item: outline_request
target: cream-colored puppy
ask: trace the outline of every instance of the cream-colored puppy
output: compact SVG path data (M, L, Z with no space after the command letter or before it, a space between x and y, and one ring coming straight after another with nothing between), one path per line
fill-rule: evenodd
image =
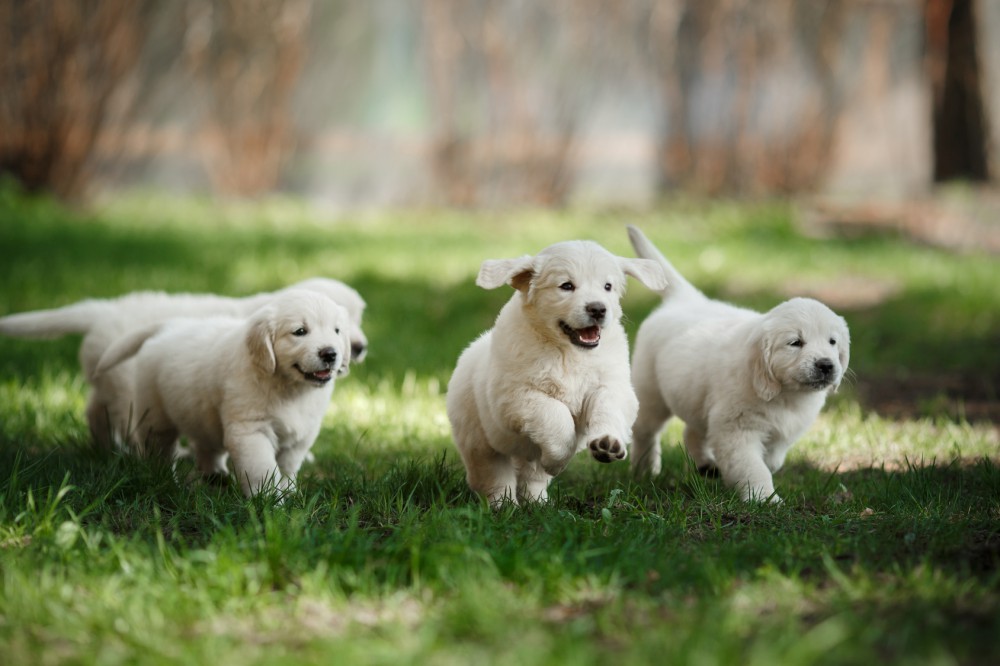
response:
M95 372L98 362L111 344L127 334L176 317L204 317L220 315L244 318L284 290L240 298L233 298L209 294L170 294L162 292L136 292L114 299L89 299L59 308L21 313L0 317L0 333L13 337L46 338L70 334L84 334L78 357L86 378L92 385L86 413L92 435L98 443L107 446L114 442L123 443L137 416L132 411L134 389L132 362L126 361L98 377ZM350 316L349 331L354 362L362 361L367 351L367 340L360 326L366 303L356 291L341 281L324 278L310 278L287 289L308 289L325 295L347 309Z
M778 500L771 475L781 468L790 447L814 421L828 396L839 385L848 367L850 339L846 321L820 302L805 298L793 298L762 314L708 298L682 277L639 230L629 226L629 236L637 255L660 262L671 285L663 293L663 304L645 320L638 331L634 350L632 379L641 406L633 428L632 468L637 472L658 475L661 467L659 433L672 415L685 422L684 441L689 454L702 472L718 471L726 484L739 488L745 500Z
M550 480L567 466L574 454L588 447L596 460L606 462L624 458L637 403L629 378L627 337L619 321L621 314L619 300L625 291L626 273L654 289L665 287L664 273L655 262L617 257L592 241L569 241L550 246L533 257L484 261L476 281L479 286L490 290L507 283L517 290L496 319L495 327L473 342L461 355L448 387L447 410L456 444L466 469L469 486L496 505L508 498L512 502L545 500Z
M335 377L347 374L351 355L350 318L346 309L321 294L307 290L285 290L247 318L219 317L174 319L133 332L110 345L94 370L99 377L134 355L135 421L129 440L139 450L171 460L175 455L178 435L186 435L197 466L203 474L225 473L227 454L245 495L254 494L271 479L279 489L291 488L303 460L317 436L332 393Z

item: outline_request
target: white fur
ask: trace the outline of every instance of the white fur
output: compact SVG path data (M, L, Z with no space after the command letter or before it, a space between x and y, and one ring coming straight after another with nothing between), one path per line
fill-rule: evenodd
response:
M467 481L473 490L487 497L494 506L506 499L514 502L546 500L549 481L567 466L574 454L589 447L595 459L605 462L623 458L638 405L630 384L627 340L621 324L619 299L625 291L626 272L656 290L666 285L662 270L655 262L616 257L594 242L570 241L550 246L534 257L484 261L476 284L490 290L507 282L517 290L502 309L493 327L462 352L448 387L447 410L456 444L467 471ZM599 342L588 348L574 343L562 324L577 330L572 333L582 343L594 343L595 326L599 326Z
M99 377L134 355L136 423L130 434L130 443L142 452L171 459L175 456L177 436L186 434L196 463L203 474L226 473L226 456L232 458L233 470L247 496L255 493L272 478L279 490L293 487L297 471L318 434L333 389L334 377L347 374L351 353L349 334L350 320L347 310L321 294L306 290L288 290L277 295L247 318L224 317L178 318L133 332L110 345L94 372Z
M99 360L111 344L127 334L176 317L204 317L220 315L245 318L282 290L241 298L232 298L210 294L170 294L162 292L136 292L114 299L89 299L59 308L8 315L0 318L0 333L15 337L42 338L71 334L84 334L79 356L85 376L92 386L86 412L92 436L102 445L123 441L136 420L131 408L134 392L134 370L132 361L126 361L98 377L95 372ZM355 290L340 281L324 278L310 278L287 289L308 289L325 295L347 309L350 316L349 328L354 362L362 361L367 351L367 340L361 328L365 302Z
M659 433L672 414L685 422L684 446L702 472L717 468L726 484L740 488L744 499L778 499L771 475L781 468L790 447L814 421L828 396L839 384L848 368L850 339L846 322L823 304L812 299L793 298L762 314L708 298L683 278L638 229L629 226L629 236L638 255L661 262L672 287L663 292L664 303L645 320L638 331L634 350L632 379L641 406L633 428L632 468L637 472L655 475L661 471Z

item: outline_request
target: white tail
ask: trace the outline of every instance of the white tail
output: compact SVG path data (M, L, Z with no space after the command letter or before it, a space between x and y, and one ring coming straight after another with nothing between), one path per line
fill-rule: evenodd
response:
M702 295L700 291L683 277L647 237L636 226L628 225L627 229L630 241L637 255L642 258L653 260L661 265L666 275L668 284L665 289L658 291L663 298L682 293Z
M141 328L125 335L118 339L108 347L102 355L95 371L95 377L100 375L133 356L138 352L146 341L160 331L164 324L158 323Z
M96 322L100 321L108 316L108 308L99 301L85 300L63 307L8 315L0 318L0 333L11 337L28 338L49 338L72 334L87 334Z

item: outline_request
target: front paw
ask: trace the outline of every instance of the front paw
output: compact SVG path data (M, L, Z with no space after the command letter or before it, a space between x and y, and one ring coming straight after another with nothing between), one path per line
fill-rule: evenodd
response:
M590 441L589 446L592 455L595 460L604 463L609 463L617 460L621 460L626 457L627 451L625 447L619 439L609 435L605 435L596 439Z

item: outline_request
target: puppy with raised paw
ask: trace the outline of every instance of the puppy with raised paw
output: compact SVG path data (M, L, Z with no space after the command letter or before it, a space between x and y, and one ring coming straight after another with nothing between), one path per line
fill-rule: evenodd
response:
M570 241L552 245L535 256L484 261L476 284L489 290L509 283L516 291L496 318L495 327L478 338L461 355L447 389L447 410L456 444L466 469L468 485L496 506L504 501L545 501L550 480L562 471L577 452L588 449L596 460L606 463L624 458L638 404L630 383L627 338L620 323L621 311L619 301L625 290L627 273L657 291L667 285L662 268L652 260L619 258L594 242Z

